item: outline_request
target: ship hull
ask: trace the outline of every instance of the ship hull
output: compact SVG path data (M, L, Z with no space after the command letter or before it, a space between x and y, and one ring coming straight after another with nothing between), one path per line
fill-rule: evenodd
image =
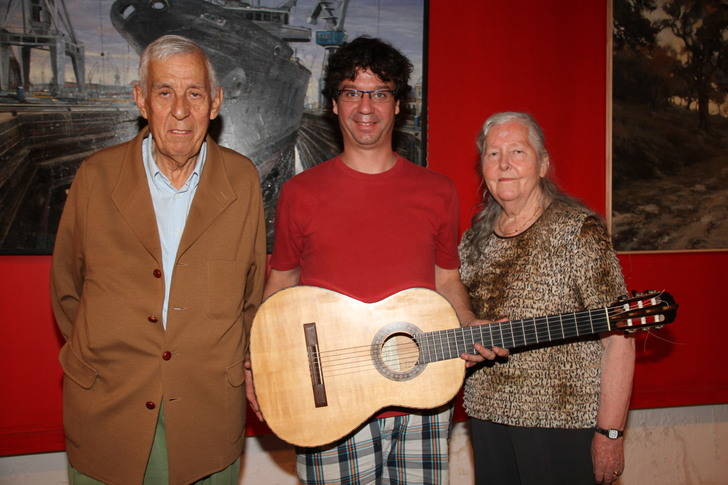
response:
M311 72L292 58L293 52L288 43L276 37L246 18L243 9L232 9L198 0L167 0L163 2L154 2L134 0L116 0L111 10L112 24L137 52L141 53L146 46L161 35L176 34L192 39L205 49L215 69L218 80L226 96L220 114L219 133L214 133L219 143L246 155L254 161L263 179L279 161L291 155L303 112L304 99Z

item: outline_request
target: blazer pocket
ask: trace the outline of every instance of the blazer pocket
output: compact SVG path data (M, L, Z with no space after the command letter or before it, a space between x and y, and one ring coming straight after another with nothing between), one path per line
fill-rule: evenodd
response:
M94 369L83 362L71 348L70 344L66 343L60 351L59 358L64 373L63 384L63 420L65 437L74 447L80 447L84 430L87 426L89 419L88 414L93 400L94 392L93 387L98 374Z
M246 404L243 385L244 379L243 361L242 360L230 366L226 369L227 387L226 393L227 397L227 412L230 425L228 429L230 434L229 438L233 443L243 438L246 412Z
M234 320L241 315L246 278L245 269L247 265L240 261L215 260L208 262L207 268L208 286L207 290L208 298L208 303L207 313L210 318L217 319Z
M72 350L69 343L66 343L61 349L59 356L59 360L65 375L77 384L84 389L89 389L93 386L98 374L93 368L83 362Z
M230 385L234 387L240 387L243 383L245 378L243 361L240 361L227 368L226 371L227 379Z

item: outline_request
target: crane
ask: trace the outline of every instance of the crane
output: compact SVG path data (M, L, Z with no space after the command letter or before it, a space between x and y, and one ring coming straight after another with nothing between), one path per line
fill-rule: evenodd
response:
M346 34L344 26L349 0L322 0L317 3L308 20L308 23L316 26L320 17L325 23L325 30L316 31L316 43L324 48L325 50L322 66L322 73L324 72L330 56L346 41ZM324 79L322 75L319 79L319 93L323 88ZM324 107L325 100L322 94L319 94L319 105Z
M85 83L84 68L84 46L76 37L64 0L10 0L0 18L0 61L9 58L11 46L21 47L21 76L24 87L27 91L30 86L30 50L34 48L49 51L53 77L51 84L52 95L63 94L64 86L65 58L70 57L79 91L83 91ZM22 32L11 32L6 28L10 12L13 6L19 9L22 17ZM0 89L6 89L9 83L5 62L0 62Z

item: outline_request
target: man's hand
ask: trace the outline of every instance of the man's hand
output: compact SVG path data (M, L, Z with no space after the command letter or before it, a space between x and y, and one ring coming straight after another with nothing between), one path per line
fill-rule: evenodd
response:
M613 440L599 433L595 433L592 442L591 450L595 481L600 484L610 484L620 477L624 469L624 452L623 448L624 438L620 438Z
M475 350L479 353L477 354L464 353L459 356L466 361L466 367L471 367L486 360L493 360L497 357L506 357L509 355L509 351L500 347L495 346L489 349L480 344L475 343ZM490 321L480 320L473 320L465 325L467 326L473 326L494 323ZM507 321L507 319L497 320L500 321Z
M259 406L255 392L252 372L250 358L246 358L244 362L245 390L247 399L250 406L260 421L264 423L264 419Z

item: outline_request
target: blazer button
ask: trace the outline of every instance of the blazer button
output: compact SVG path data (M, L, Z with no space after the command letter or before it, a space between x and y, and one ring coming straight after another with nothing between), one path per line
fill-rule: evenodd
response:
M172 356L171 352L167 351L165 351L162 355L163 360L168 361L166 360L170 360Z
M148 401L145 405L147 409L153 410L156 406L154 402Z
M153 272L153 276L157 278L161 278L162 277L162 273L160 269L154 269Z
M158 321L158 317L154 315L150 315L149 317L148 315L148 321L152 323L157 323Z

